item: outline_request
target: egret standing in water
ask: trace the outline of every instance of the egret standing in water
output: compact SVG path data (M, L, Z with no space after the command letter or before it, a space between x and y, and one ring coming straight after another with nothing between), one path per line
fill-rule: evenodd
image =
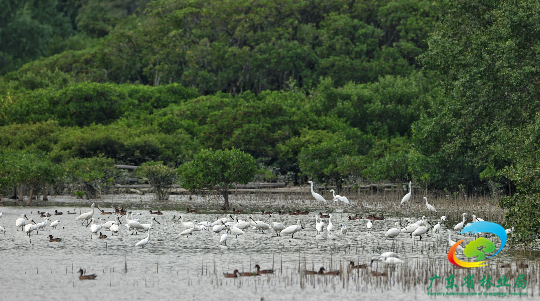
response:
M141 246L143 249L145 245L148 244L150 235L150 230L148 230L148 232L147 237L138 242L135 246Z
M311 192L314 198L318 201L325 202L326 204L326 200L319 194L314 191L313 186L314 188L314 183L311 181L309 181L307 182L311 184Z
M334 190L332 189L329 191L333 193L333 195L334 201L339 200L347 204L350 204L349 200L345 197L344 196L336 195Z
M437 210L433 207L435 206L430 205L428 202L427 197L424 197L424 201L425 199L427 209L433 212L437 212Z
M412 190L411 185L412 185L412 181L410 181L409 184L409 191L402 199L400 205L401 205L406 202L410 199L412 194Z
M465 215L467 215L467 213L463 213L462 216L462 222L459 223L454 226L454 230L458 231L458 232L462 230L464 226L465 222Z
M87 223L87 227L90 222L91 217L92 218L94 211L95 204L93 202L91 206L92 210L92 211L84 213L77 217L75 220L80 220L84 222L85 221L89 222Z

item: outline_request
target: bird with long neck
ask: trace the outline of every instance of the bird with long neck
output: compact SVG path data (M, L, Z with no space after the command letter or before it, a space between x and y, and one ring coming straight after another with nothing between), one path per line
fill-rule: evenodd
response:
M411 185L412 185L412 181L410 181L409 184L409 191L402 199L400 205L401 205L406 202L411 198L412 194L412 190Z
M314 191L314 183L311 181L309 181L307 182L311 184L311 192L314 198L318 201L326 202L326 200L319 194Z
M87 227L90 222L91 217L92 218L94 211L95 204L94 203L91 205L92 211L84 213L78 216L75 220L81 220L83 221L82 225L84 222L85 221L87 221Z

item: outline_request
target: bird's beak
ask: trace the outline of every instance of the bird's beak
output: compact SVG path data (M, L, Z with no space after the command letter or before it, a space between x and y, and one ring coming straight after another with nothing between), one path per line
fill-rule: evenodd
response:
M153 220L157 222L155 223L161 224L156 220L155 219Z

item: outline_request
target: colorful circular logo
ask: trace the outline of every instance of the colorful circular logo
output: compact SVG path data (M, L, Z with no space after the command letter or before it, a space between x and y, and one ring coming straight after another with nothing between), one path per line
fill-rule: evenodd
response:
M487 259L496 256L504 247L507 240L507 235L505 230L500 224L484 221L477 222L468 224L459 234L468 233L472 234L479 233L491 233L497 235L501 242L500 248L492 255L486 258L484 254L493 252L495 249L495 244L489 240L483 237L480 237L468 244L464 249L464 255L470 258L477 257L474 262L461 261L456 257L455 252L463 240L459 241L451 247L448 254L448 258L451 263L457 266L469 268L487 266Z

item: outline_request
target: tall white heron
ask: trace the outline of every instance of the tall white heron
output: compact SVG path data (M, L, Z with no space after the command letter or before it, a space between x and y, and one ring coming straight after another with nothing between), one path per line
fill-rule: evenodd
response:
M84 213L78 216L75 220L78 220L83 221L82 225L85 221L89 222L87 224L87 227L90 222L91 217L92 218L94 211L95 204L93 202L91 206L92 210L92 211Z
M311 184L311 192L314 198L318 201L326 202L326 200L319 194L314 191L313 186L314 188L314 183L311 181L309 181L307 182Z
M400 205L401 205L406 202L410 199L412 194L412 190L411 185L412 185L412 181L410 181L409 184L409 191L402 199Z

